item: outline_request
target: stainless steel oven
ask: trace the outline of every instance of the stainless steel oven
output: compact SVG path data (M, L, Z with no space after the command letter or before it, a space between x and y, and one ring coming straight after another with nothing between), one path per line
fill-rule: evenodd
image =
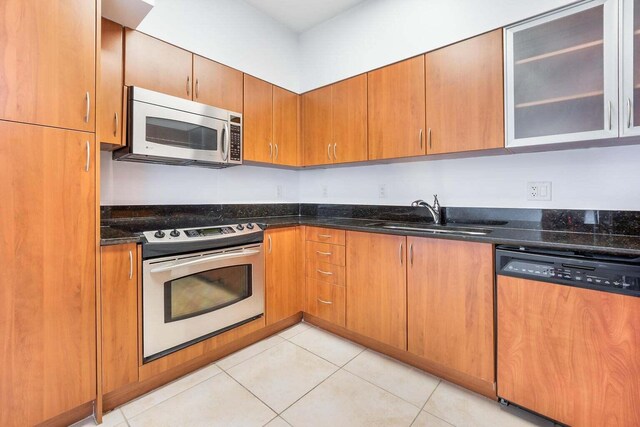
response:
M144 234L148 241L143 246L143 359L148 362L264 315L264 263L262 238L262 230L252 224L149 232ZM191 251L206 245L213 249ZM165 256L158 256L168 252L174 252Z
M114 158L120 160L192 166L217 167L225 167L242 163L242 114L137 87L131 87L128 92L128 115L127 146L114 152Z

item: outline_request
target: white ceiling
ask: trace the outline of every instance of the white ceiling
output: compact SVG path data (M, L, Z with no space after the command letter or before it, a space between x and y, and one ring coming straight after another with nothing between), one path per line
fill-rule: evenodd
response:
M273 18L286 26L296 33L301 33L324 21L325 21L356 5L365 0L245 0L245 2Z

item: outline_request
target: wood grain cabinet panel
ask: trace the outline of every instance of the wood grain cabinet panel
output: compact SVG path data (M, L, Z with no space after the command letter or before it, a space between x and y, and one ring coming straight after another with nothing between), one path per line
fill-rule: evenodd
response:
M368 132L369 160L373 160L425 155L425 75L424 54L368 73Z
M0 247L0 350L0 426L34 425L91 401L96 398L96 370L95 269L96 255L95 144L93 134L10 122L0 122L0 194L4 195L0 209L0 223L4 226ZM87 147L91 155L87 165Z
M304 305L304 275L302 265L301 243L303 232L299 227L292 227L270 230L265 233L265 266L266 324L269 325L301 312Z
M339 326L345 327L345 288L342 286L338 286L313 279L307 278L307 285L305 311L312 315L328 321Z
M332 163L332 150L333 146L332 131L332 109L331 105L332 93L331 86L328 86L308 92L302 95L302 129L304 152L304 165L307 166L319 165Z
M0 92L0 119L86 131L93 131L95 127L95 116L96 2L92 0L47 1L35 0L3 0L0 4Z
M299 136L298 126L299 96L294 93L278 87L274 85L273 90L273 142L274 146L273 161L274 164L293 166L297 166L299 162L298 154Z
M318 242L325 243L340 245L345 246L345 231L343 230L334 229L318 227L306 226L306 240Z
M273 86L269 83L246 74L245 73L244 78L243 151L243 160L250 161L269 163L273 163Z
M341 286L345 286L345 267L323 262L315 257L311 259L307 259L305 264L306 272L306 277L316 280Z
M428 139L427 154L435 154L504 148L504 92L503 69L503 47L502 28L428 53L425 57L426 65L426 96Z
M193 95L192 67L193 57L192 53L137 31L125 28L125 86L136 86L174 96L191 100Z
M107 246L101 248L101 284L102 328L103 394L108 393L127 385L138 381L138 269L137 244L131 244Z
M334 147L333 152L333 163L344 163L362 161L366 161L368 157L367 128L367 75L364 74L339 82L331 86L332 90L332 130Z
M565 424L575 426L640 426L640 407L637 401L640 394L640 298L503 276L499 276L497 287L498 356L497 373L498 395Z
M101 26L101 75L98 96L99 109L96 120L97 126L97 132L101 143L111 144L116 148L126 143L123 134L123 96L124 76L123 37L124 31L123 27L112 21L103 18Z
M343 246L307 241L306 244L306 260L316 262L327 263L339 266L345 266L345 247Z
M493 294L494 284L493 247L489 244L437 239L408 237L408 337L408 348L409 352L488 383L494 383L494 307Z
M356 232L347 232L346 241L346 326L352 331L386 344L405 350L407 342L406 325L407 320L406 253L406 238L401 236Z
M239 113L243 113L243 73L240 71L195 54L193 56L193 75L194 87L193 100L205 104Z

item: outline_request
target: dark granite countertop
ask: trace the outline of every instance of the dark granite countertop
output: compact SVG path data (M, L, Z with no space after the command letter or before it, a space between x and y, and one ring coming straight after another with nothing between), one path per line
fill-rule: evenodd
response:
M500 221L478 218L472 223L461 217L457 218L453 215L448 224L455 226L465 226L486 229L489 233L484 235L444 234L418 231L396 230L381 227L380 222L403 222L409 224L428 223L428 219L421 217L393 216L389 218L388 211L385 219L378 218L380 215L372 214L370 218L351 218L328 216L305 215L309 209L296 215L255 216L251 217L240 214L239 216L199 214L195 215L169 215L120 218L111 218L103 222L101 229L101 245L110 245L142 241L141 231L163 228L208 226L238 222L253 222L261 225L264 229L300 225L319 226L356 231L458 240L522 246L529 246L590 252L633 255L640 256L640 235L615 234L615 230L608 229L604 230L601 225L597 226L581 224L577 226L564 226L565 229L547 230L543 222L522 220ZM254 213L249 210L241 213Z

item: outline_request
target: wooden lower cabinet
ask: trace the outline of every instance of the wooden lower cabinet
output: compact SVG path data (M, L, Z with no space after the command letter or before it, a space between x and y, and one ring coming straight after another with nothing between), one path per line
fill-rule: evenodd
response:
M96 396L96 370L95 269L97 245L96 238L95 160L96 156L93 134L24 124L0 121L0 192L2 199L0 206L0 222L3 227L0 249L0 362L0 426L20 426L37 424L92 401Z
M346 326L350 330L406 351L407 339L407 330L406 325L407 315L406 258L406 237L401 236L356 232L346 232L346 239Z
M474 378L490 383L494 383L494 285L493 248L491 244L427 238L407 237L409 255L407 275L408 315L408 349L411 353Z
M269 325L294 315L302 311L304 303L304 282L302 265L303 261L301 246L304 233L302 226L268 230L265 234L265 310L266 324Z
M102 357L102 388L104 394L108 393L130 384L138 381L138 258L137 247L135 243L102 247L101 254Z
M570 426L640 426L640 408L638 401L640 390L640 298L503 276L499 276L497 285L498 363L498 395L510 401Z
M307 277L306 284L306 298L305 311L312 315L320 318L342 327L345 327L345 298L346 292L344 286L336 285Z

